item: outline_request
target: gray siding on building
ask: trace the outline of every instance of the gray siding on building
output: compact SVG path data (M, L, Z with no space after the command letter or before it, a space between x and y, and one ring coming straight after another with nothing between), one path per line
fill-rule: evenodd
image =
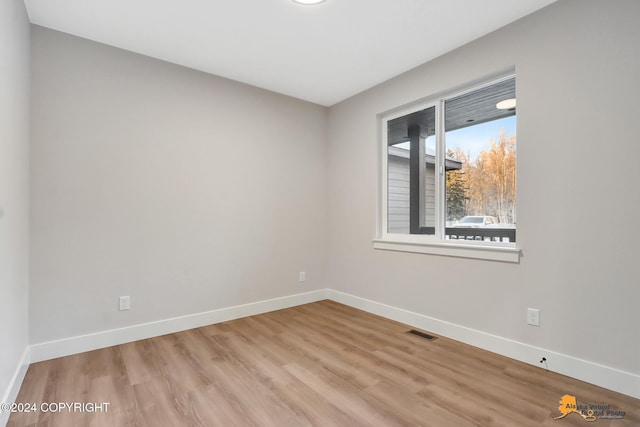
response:
M409 158L402 156L389 155L387 164L388 166L388 199L387 203L388 227L387 229L388 233L409 234L410 230L409 219L410 212L409 208L410 204L409 197ZM431 227L435 227L435 170L434 165L427 162L425 173L425 224L422 226Z
M388 200L387 204L388 214L388 232L392 233L409 234L409 209L410 205L409 196L409 160L393 156L389 156L388 161Z

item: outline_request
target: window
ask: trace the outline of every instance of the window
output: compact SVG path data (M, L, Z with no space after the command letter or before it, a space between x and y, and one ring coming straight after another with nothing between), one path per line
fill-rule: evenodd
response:
M381 150L382 161L379 236L374 242L375 247L382 249L394 249L494 259L509 261L517 260L516 239L516 129L515 76L508 76L467 90L422 103L418 106L383 116Z

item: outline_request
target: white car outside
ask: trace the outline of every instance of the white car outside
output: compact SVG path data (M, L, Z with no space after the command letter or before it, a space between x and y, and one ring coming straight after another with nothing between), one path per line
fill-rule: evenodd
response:
M499 226L499 223L494 216L465 216L454 225L454 227L461 228L495 228Z

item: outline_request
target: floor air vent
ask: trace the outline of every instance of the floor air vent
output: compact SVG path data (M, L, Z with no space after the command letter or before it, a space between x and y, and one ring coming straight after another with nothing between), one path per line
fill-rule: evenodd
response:
M411 329L413 330L409 330L408 333L418 336L431 341L432 341L438 338L436 337L431 335L417 330Z

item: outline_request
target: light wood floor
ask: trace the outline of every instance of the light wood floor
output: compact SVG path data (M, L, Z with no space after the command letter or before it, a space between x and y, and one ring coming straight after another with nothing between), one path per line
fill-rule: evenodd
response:
M441 337L432 342L407 333L407 326L329 301L324 301L297 307L31 365L16 402L110 402L107 413L12 413L8 426L300 426L455 426L640 426L640 401L629 397ZM623 420L598 420L591 425L575 413L557 421L559 399L566 394L577 396L578 403L601 403L627 412Z

